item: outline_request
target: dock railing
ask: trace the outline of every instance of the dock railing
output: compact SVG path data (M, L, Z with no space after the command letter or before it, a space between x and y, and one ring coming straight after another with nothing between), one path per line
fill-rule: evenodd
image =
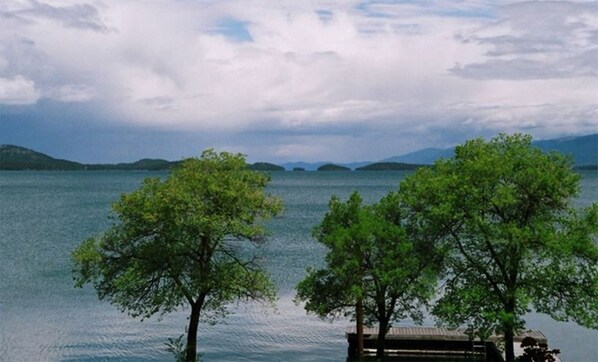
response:
M500 340L500 336L494 335L484 341L477 338L472 339L466 334L464 329L453 329L429 327L394 327L389 329L385 339L385 354L392 355L411 356L413 361L419 358L439 360L444 359L478 361L503 361L502 354L495 344ZM378 328L364 328L364 348L366 353L375 353L377 344ZM524 337L531 337L540 343L547 343L547 338L542 332L535 330L530 330L515 336L514 341L517 348ZM348 354L350 358L355 357L357 353L357 337L355 327L351 327L346 330L346 337L349 343Z

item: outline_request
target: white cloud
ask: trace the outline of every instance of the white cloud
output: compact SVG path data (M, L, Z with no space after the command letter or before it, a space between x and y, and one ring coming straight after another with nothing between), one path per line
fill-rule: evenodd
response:
M62 102L85 102L93 99L102 102L112 118L140 125L180 130L225 131L261 130L330 132L335 128L346 130L357 124L361 131L375 134L377 129L407 130L413 134L443 130L465 133L477 131L530 130L547 137L586 131L598 124L597 106L598 82L598 2L501 2L507 6L497 7L495 2L482 0L361 3L357 1L259 1L195 2L185 1L81 0L65 2L8 0L0 8L0 78L14 82L20 74L34 92L25 97L34 103L40 96ZM307 140L296 138L272 151L280 155L296 152L308 153ZM338 152L351 152L351 142L330 139L339 144ZM235 26L245 27L241 36L234 35Z
M0 77L0 104L13 105L24 105L36 103L39 98L39 94L35 87L35 83L31 80L25 78L21 76L17 76L11 79L9 79Z
M461 36L464 41L488 45L492 48L487 53L487 61L454 68L455 73L465 77L492 79L544 79L589 76L598 77L598 2L544 2L530 1L508 5L502 8L500 18L469 34Z

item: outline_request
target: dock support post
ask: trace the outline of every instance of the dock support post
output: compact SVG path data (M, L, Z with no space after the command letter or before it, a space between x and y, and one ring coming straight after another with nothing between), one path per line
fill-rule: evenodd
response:
M364 348L364 343L363 322L364 312L362 299L358 299L356 307L356 321L357 343L357 356L363 356Z

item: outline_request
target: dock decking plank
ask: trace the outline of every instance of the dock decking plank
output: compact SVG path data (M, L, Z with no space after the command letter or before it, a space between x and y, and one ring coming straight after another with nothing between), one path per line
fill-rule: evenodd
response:
M470 340L469 336L465 333L465 329L454 329L431 327L391 327L386 336L387 340L397 339L424 340L445 340L466 341ZM528 330L514 337L514 341L520 341L526 337L531 337L540 343L547 343L547 338L541 331L535 330ZM364 337L366 334L370 338L375 338L378 334L378 328L374 327L364 328ZM356 335L356 331L355 327L348 327L345 334L347 338L351 335ZM492 341L497 340L501 336L493 335L487 340ZM475 338L474 341L479 341L479 338Z

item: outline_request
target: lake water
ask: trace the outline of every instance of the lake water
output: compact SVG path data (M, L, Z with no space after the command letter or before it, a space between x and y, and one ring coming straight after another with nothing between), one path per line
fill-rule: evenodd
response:
M122 313L107 303L98 301L93 288L73 289L69 253L86 237L99 233L110 225L107 216L110 205L121 193L135 190L145 177L167 175L163 173L139 172L0 172L0 361L167 361L173 358L164 350L166 339L183 335L187 321L187 310L141 322ZM306 266L321 264L325 250L310 237L312 227L319 222L326 210L329 197L334 194L345 198L354 190L360 191L366 202L376 201L389 191L396 189L399 182L407 174L399 172L285 172L273 174L269 192L279 195L284 199L286 210L285 215L270 222L271 239L263 250L267 266L278 286L280 299L274 312L253 304L236 306L226 323L214 326L200 325L199 348L205 361L345 361L347 344L344 338L344 329L351 323L342 319L332 324L306 315L302 307L293 304L294 286L304 275ZM594 361L598 352L598 332L580 327L572 323L558 323L545 316L533 314L527 318L529 328L542 330L548 337L551 346L561 349L563 361ZM578 205L585 205L598 200L598 172L584 172L581 197L576 201Z

